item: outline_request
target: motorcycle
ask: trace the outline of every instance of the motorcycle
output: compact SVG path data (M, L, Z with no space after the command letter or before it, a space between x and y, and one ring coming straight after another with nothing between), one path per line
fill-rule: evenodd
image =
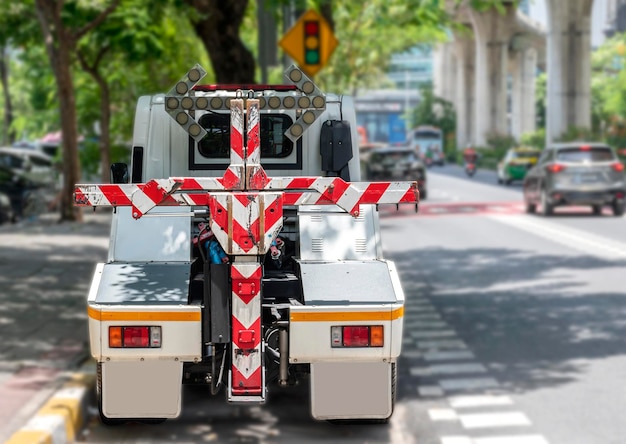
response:
M471 177L476 173L476 164L473 162L465 162L465 171L468 176Z

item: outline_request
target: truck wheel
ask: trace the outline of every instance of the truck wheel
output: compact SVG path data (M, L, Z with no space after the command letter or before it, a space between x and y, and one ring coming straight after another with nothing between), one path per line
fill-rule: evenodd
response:
M625 205L624 201L614 201L612 205L613 212L614 216L618 217L623 215L625 210Z
M549 216L553 214L553 205L551 205L548 201L547 194L545 190L543 190L541 194L541 205L542 215L545 216Z

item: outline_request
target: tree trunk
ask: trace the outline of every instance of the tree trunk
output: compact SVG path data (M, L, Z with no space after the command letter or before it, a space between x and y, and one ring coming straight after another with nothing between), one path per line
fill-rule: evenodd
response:
M9 59L6 47L2 46L0 49L0 80L2 84L4 101L4 126L3 139L2 141L4 145L9 145L15 142L16 137L15 132L11 127L13 122L13 110L9 87Z
M102 183L110 183L110 178L111 150L110 145L110 119L111 115L110 108L110 91L106 80L99 75L96 75L96 80L100 88L101 96L100 137L99 143L101 162L101 177Z
M60 103L63 155L63 187L60 204L61 221L82 221L82 213L74 206L73 193L75 184L79 182L81 175L78 148L78 135L76 105L71 68L71 58L69 49L60 42L58 49L56 62L54 67Z
M239 31L249 0L222 0L218 1L210 0L184 0L199 13L199 17L191 20L196 33L203 43L209 55L216 78L217 83L255 83L255 61L252 54L243 43L239 35Z

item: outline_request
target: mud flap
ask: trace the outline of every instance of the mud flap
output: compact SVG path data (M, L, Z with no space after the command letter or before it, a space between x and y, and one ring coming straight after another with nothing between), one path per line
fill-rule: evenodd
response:
M335 363L325 362L311 364L311 412L313 417L320 420L343 419L385 419L390 417L393 411L393 395L392 364L384 362L341 362Z
M179 416L181 409L181 395L183 363L172 360L151 360L132 362L124 361L102 362L102 413L108 418L175 418Z

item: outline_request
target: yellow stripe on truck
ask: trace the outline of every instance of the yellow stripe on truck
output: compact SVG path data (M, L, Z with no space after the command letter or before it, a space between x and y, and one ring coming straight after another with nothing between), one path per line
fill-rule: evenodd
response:
M178 311L170 312L164 312L160 311L156 312L139 312L117 311L104 311L92 307L88 307L88 316L93 319L100 321L197 321L201 321L201 314L199 311L189 312L182 312Z
M404 311L404 307L401 307L392 311L355 312L352 311L348 312L312 312L292 311L290 315L291 322L331 322L354 321L391 321L403 317Z

